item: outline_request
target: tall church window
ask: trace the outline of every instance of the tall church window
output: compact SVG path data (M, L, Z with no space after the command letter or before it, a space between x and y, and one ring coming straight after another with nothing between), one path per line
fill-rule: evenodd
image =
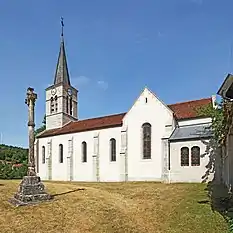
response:
M82 162L87 162L87 144L84 140L82 143Z
M189 166L189 148L187 147L182 147L181 150L181 166Z
M191 149L191 165L194 166L200 166L200 147L196 146L193 146Z
M142 126L142 133L143 139L142 137L143 143L143 159L151 159L151 124L147 123L144 123Z
M62 163L63 163L63 145L61 144L59 144L59 162Z
M72 117L73 112L72 109L73 111L72 106L72 97L70 97L69 101L70 101L69 105L70 103L70 114Z
M58 103L57 94L54 99L55 105L55 112L59 111L58 110Z
M110 160L111 162L116 161L116 140L113 138L111 138L110 141Z
M51 97L50 102L50 112L53 113L54 113L54 101L53 97Z
M44 165L45 161L45 146L42 146L42 162Z

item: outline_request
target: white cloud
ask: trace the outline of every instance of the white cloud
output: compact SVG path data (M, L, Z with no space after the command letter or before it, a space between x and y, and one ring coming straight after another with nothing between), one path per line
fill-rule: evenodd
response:
M97 89L105 90L104 91L108 89L108 82L107 82L103 80L102 79L97 81L93 79L83 75L75 78L71 78L71 82L72 86L73 86L78 89L81 88L83 88L87 86L92 90ZM44 89L52 85L50 84L48 84L44 86L43 85Z
M136 45L137 44L141 44L148 41L148 37L145 36L145 35L138 33L134 36L136 37L135 40Z
M107 90L108 88L108 83L106 81L101 80L97 81L97 83L98 87L104 90Z
M86 76L82 75L83 76L80 76L76 78L71 78L71 83L74 87L78 88L80 87L87 86L91 81L91 79Z
M158 37L162 37L163 35L164 34L160 31L158 31L157 35Z
M85 76L80 76L76 78L73 78L72 81L73 85L77 87L82 86L84 86L90 83L90 81L91 81L89 77Z

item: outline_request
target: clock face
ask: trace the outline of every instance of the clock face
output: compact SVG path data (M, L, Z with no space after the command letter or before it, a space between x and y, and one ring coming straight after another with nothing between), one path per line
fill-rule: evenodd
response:
M56 89L54 87L51 91L51 94L54 95L56 94Z
M73 95L72 94L72 90L69 88L67 91L69 96Z

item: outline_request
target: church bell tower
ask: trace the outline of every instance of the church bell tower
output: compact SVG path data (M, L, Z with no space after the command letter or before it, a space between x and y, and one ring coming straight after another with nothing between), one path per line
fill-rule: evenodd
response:
M61 22L62 26L62 31L61 36L60 49L57 64L53 85L49 86L46 90L46 130L60 128L62 127L70 121L76 121L78 117L77 116L77 95L78 91L73 87L71 85L68 68L65 50L65 47L63 31L64 23L63 25L63 18Z

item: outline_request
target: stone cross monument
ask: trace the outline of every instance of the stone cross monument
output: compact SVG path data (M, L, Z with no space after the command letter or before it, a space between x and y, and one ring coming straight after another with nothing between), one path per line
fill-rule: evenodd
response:
M35 170L35 166L34 147L34 140L35 142L34 131L35 126L34 119L34 112L35 102L37 98L37 94L35 93L33 88L28 88L27 93L27 97L25 100L25 104L27 104L28 108L28 125L29 139L29 143L28 162L28 170L27 175L30 176L35 176L36 174Z
M19 186L18 191L14 196L13 198L9 200L11 204L18 206L38 203L42 201L46 201L52 199L51 195L45 192L43 183L41 181L40 177L36 175L35 168L34 145L34 130L35 124L34 119L35 111L34 113L35 102L37 98L37 94L35 92L34 94L34 89L29 87L27 90L27 97L25 100L26 105L27 103L28 109L28 124L29 140L28 163L28 167L27 176L24 176Z

